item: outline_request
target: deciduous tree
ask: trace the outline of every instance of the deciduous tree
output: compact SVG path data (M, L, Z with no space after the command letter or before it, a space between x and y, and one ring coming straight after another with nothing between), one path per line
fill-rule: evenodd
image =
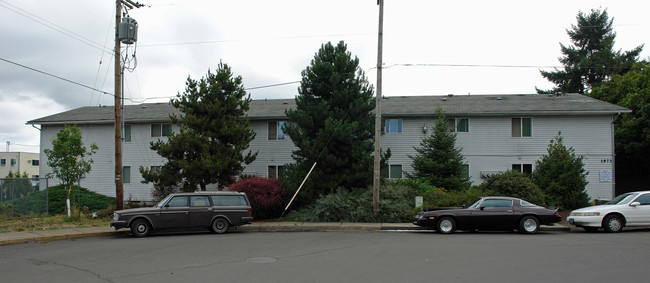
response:
M90 151L83 145L82 138L82 133L80 129L75 126L71 126L58 133L52 143L52 149L45 149L44 152L48 159L47 165L52 168L52 172L47 174L47 178L56 177L67 190L66 205L68 216L71 216L70 199L70 193L73 185L77 182L87 173L91 172L91 166L94 161L91 157L98 149L97 145L94 143L90 146Z

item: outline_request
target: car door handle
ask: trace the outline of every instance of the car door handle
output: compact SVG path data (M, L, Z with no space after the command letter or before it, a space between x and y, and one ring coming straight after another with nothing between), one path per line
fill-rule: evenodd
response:
M507 213L511 214L512 212L513 214L513 210L507 210Z

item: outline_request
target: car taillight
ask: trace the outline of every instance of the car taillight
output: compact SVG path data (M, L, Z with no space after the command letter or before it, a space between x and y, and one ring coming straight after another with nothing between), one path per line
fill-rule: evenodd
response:
M560 215L558 211L556 211L554 215L556 216L560 216Z
M252 217L252 209L249 209L249 217Z

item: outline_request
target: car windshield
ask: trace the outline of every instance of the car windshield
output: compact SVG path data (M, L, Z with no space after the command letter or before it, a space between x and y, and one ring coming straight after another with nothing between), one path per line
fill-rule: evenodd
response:
M475 202L466 208L471 209L477 209L479 204L481 200L481 198L480 198L476 200L475 201Z
M156 207L163 207L164 203L166 203L171 197L171 195L169 195L166 197L157 204Z
M618 196L606 203L604 204L609 205L624 204L632 200L633 197L634 199L634 195L630 193L626 193Z

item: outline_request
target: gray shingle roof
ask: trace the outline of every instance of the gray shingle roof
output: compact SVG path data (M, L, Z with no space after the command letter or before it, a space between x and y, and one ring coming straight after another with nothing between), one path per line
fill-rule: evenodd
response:
M494 116L517 115L607 115L632 112L629 109L578 94L567 94L559 96L554 96L534 94L530 95L489 95L437 96L413 96L385 97L382 101L382 116L391 117L424 116L433 116L438 106L449 116ZM29 121L26 124L73 124L96 123L114 123L114 106L91 107L93 106L79 108ZM132 123L163 122L169 121L169 115L173 113L178 114L177 110L168 103L150 103L146 104L124 106L124 121ZM248 115L250 119L283 119L285 108L295 108L295 99L266 99L251 101Z

